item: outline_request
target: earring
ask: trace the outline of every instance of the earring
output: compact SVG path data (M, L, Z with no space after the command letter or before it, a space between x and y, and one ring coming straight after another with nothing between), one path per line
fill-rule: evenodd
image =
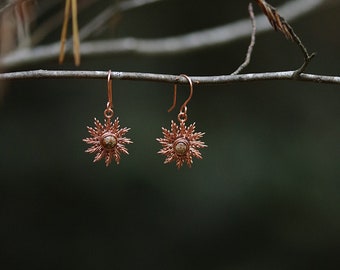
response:
M193 93L193 84L191 78L184 74L178 75L184 77L188 80L190 87L190 95L181 107L178 116L179 125L177 125L172 119L171 124L171 130L168 130L162 127L163 138L157 138L156 140L162 145L162 149L158 153L166 156L164 163L165 164L172 162L175 162L179 170L185 162L190 169L193 162L193 157L200 159L202 159L201 153L198 149L202 148L207 147L204 142L200 141L205 133L199 132L195 132L195 122L187 127L185 124L187 119L187 105L192 97ZM175 107L176 103L177 87L177 83L174 86L174 97L173 104L168 111L169 112Z
M107 167L111 162L113 158L118 165L120 161L120 153L128 154L128 149L124 146L133 142L130 139L123 136L131 129L126 127L120 128L118 116L112 124L111 119L114 114L112 106L112 91L111 70L109 70L107 82L108 86L108 100L106 109L104 111L105 123L101 125L100 121L95 118L94 119L95 128L87 127L89 134L90 132L91 137L83 139L83 141L93 146L88 148L85 152L92 153L96 153L93 163L103 158L105 159L105 163Z

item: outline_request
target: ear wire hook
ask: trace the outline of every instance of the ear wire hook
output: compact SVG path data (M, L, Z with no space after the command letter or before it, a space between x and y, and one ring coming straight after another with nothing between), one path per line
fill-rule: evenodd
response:
M185 101L181 107L180 110L180 112L185 113L186 111L186 107L188 103L191 99L193 94L193 83L190 77L184 74L180 74L177 79L178 80L181 76L186 78L188 80L190 87L190 92L189 96ZM168 109L168 112L171 112L174 108L176 106L177 94L177 82L174 86L174 95L173 102L172 106Z
M108 91L108 98L107 107L104 112L104 116L107 118L112 118L112 117L114 114L112 107L112 85L111 74L111 70L109 70L108 73L107 81Z

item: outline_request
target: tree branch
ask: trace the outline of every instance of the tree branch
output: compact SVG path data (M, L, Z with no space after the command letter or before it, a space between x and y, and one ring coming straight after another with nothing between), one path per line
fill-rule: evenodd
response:
M298 76L295 76L295 71L286 71L282 72L277 72L255 73L232 75L206 76L190 76L194 84L222 84L246 82L259 81L282 80L288 80L303 81L315 83L334 84L340 84L340 76L328 76L302 73ZM31 79L107 79L108 71L71 71L49 70L35 70L31 71L25 71L4 73L0 74L0 80ZM189 82L184 78L180 77L178 75L147 73L125 72L111 71L111 79L121 80L142 81L156 82L173 83L180 83L184 84Z
M249 19L245 19L213 28L178 36L155 39L140 39L131 37L125 38L96 41L82 42L80 51L83 56L93 56L105 54L130 53L149 55L160 55L184 53L190 51L199 50L218 45L226 44L249 36L251 32L249 28ZM32 49L27 48L19 49L1 58L0 59L0 67L5 68L13 68L24 64L44 61L50 59L57 58L59 51L59 42L43 46L39 46ZM286 3L279 7L280 13L288 20L293 20L317 8L328 0L296 0ZM255 18L257 22L257 34L272 30L265 15L259 15Z

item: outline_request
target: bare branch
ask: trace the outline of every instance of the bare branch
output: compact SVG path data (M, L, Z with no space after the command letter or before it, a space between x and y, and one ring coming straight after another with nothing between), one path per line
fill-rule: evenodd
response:
M256 25L255 16L253 10L252 4L250 2L248 8L248 9L251 21L252 27L251 41L248 47L248 49L245 60L245 61L238 67L239 68L230 75L234 75L238 74L250 63L251 57L255 43L256 33Z
M218 45L226 44L239 39L244 38L249 36L251 31L249 28L249 19L245 19L213 28L195 32L179 36L156 39L148 39L126 38L107 40L86 42L82 42L81 47L81 52L83 56L93 56L105 54L132 53L150 55L157 55L175 54L202 49ZM59 43L58 42L45 46L41 46L31 49L26 48L17 50L1 58L0 59L0 67L5 68L12 68L24 64L44 61L50 59L57 58L59 51ZM279 9L281 14L283 14L287 20L293 20L315 9L327 1L325 0L294 0L282 5ZM257 26L257 34L262 33L271 29L264 15L256 16Z
M302 73L299 77L295 76L295 71L287 71L283 72L252 73L246 74L210 76L190 76L194 84L221 84L236 83L256 81L285 80L305 81L308 82L330 84L340 84L340 76L326 76ZM107 79L108 71L72 71L50 70L36 70L32 71L25 71L4 73L0 74L0 80L33 79ZM156 82L173 83L187 83L187 80L177 75L164 74L146 73L111 71L111 79L121 80L142 81Z

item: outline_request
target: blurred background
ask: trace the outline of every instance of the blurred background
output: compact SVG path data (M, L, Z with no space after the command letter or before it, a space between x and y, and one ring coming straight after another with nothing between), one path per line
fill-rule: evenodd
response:
M94 156L84 152L88 146L81 140L89 135L85 126L93 126L94 116L102 121L107 99L107 80L63 79L0 81L0 269L163 269L208 269L212 270L231 269L339 269L340 265L340 150L340 86L287 81L276 81L195 86L193 98L188 105L188 123L196 122L196 130L206 132L203 140L209 147L202 150L203 160L195 160L192 168L177 169L174 164L163 165L164 157L157 154L161 146L155 139L162 136L161 127L169 128L171 119L176 120L179 108L167 113L172 101L172 84L131 81L113 81L113 100L115 112L123 126L132 127L128 135L134 143L128 146L130 155L123 155L119 167L113 162L107 169L103 161L92 163ZM89 40L125 37L155 38L178 35L211 27L248 17L247 1L231 0L195 1L166 0L123 12ZM243 61L249 42L248 37L229 44L182 54L149 56L126 53L82 58L81 67L74 67L72 55L67 55L64 65L59 65L57 59L14 67L8 71L39 69L88 70L105 70L197 75L218 75L232 73ZM306 71L316 74L340 75L339 1L326 5L290 23L309 50L318 53ZM294 70L302 64L303 58L297 46L274 31L258 35L251 63L243 72L257 72ZM29 25L34 29L51 15L59 12L58 27L41 40L40 45L59 41L64 1L52 1L55 5L43 13L43 1L36 1L29 14L40 15ZM113 1L93 1L78 14L80 27ZM178 104L186 99L189 90L184 86L179 86ZM2 32L1 40L10 39L12 31ZM262 10L254 3L255 14L260 14ZM279 6L282 2L272 0L271 5Z

